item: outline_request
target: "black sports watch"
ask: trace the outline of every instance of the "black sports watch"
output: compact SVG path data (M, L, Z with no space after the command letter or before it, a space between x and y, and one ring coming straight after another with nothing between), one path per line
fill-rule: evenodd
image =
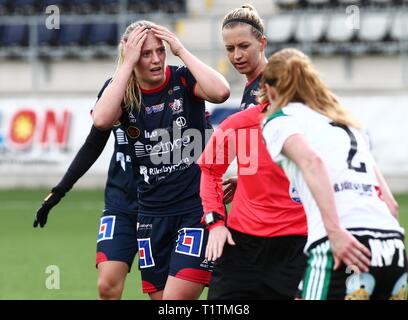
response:
M204 220L206 225L209 226L210 226L220 220L224 221L224 217L220 214L215 212L209 212L205 215Z

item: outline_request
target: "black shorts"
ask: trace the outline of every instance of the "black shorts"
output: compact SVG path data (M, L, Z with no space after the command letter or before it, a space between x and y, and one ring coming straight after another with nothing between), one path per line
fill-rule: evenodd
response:
M406 299L407 285L407 265L405 248L403 235L396 231L391 231L367 229L350 229L349 231L363 244L371 250L371 264L369 272L358 274L355 272L356 268L352 266L345 266L343 263L337 271L333 270L334 259L327 237L315 242L308 250L309 256L308 265L302 282L299 288L299 298L310 300L384 300L388 299L397 300Z
M133 261L138 251L137 240L137 214L127 214L119 212L119 211L105 210L100 219L99 232L98 230L97 242L96 265L105 261L118 261L127 263L130 272Z
M303 252L307 237L305 236L257 237L229 229L236 244L235 246L225 244L222 256L215 263L208 294L208 300L230 300L234 299L261 300L271 300L294 299L296 294L297 288L306 267L306 257Z

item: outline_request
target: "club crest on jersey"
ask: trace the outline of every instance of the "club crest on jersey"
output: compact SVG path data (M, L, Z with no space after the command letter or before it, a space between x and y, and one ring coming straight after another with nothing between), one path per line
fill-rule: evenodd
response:
M203 238L203 229L199 228L184 228L179 230L179 234L176 247L175 252L182 254L194 256L199 257L201 253L202 244Z
M115 223L116 216L104 216L100 218L100 223L98 235L97 240L97 242L101 242L100 241L113 239Z
M181 98L179 99L174 99L174 101L170 103L169 102L169 107L173 110L173 114L178 114L182 112L183 112L183 99Z
M157 113L163 111L164 107L164 103L163 103L149 107L145 107L146 113L148 114Z
M131 126L127 128L127 135L131 138L135 139L139 137L140 135L140 131L137 127Z
M151 246L150 238L146 238L142 239L137 239L138 243L139 257L139 264L141 269L144 268L148 268L154 266L155 266L155 264L152 253Z

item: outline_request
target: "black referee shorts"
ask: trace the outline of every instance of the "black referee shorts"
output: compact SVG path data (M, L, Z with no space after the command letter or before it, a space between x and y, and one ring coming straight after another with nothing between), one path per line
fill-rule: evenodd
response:
M225 245L222 257L216 261L210 282L208 300L275 300L294 299L297 291L297 287L304 273L306 265L306 257L303 252L307 237L301 236L257 237L229 229L236 244L235 246Z

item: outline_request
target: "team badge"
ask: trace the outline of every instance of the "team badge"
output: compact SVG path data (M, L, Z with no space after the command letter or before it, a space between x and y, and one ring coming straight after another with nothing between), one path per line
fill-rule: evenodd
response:
M141 269L151 267L155 265L152 253L151 246L150 238L145 238L143 239L137 239L138 243L139 257L139 264Z
M137 127L131 126L128 128L127 129L127 135L131 138L135 139L139 137L140 135L140 131Z
M169 107L173 110L173 114L178 114L182 112L183 112L183 99L181 98L179 99L175 99L173 102L169 103Z
M100 218L100 223L98 235L97 240L97 242L101 242L100 241L113 239L115 223L116 216L104 216Z
M184 228L179 230L179 234L176 247L175 252L188 255L195 256L199 257L201 252L203 237L203 229L199 228Z

